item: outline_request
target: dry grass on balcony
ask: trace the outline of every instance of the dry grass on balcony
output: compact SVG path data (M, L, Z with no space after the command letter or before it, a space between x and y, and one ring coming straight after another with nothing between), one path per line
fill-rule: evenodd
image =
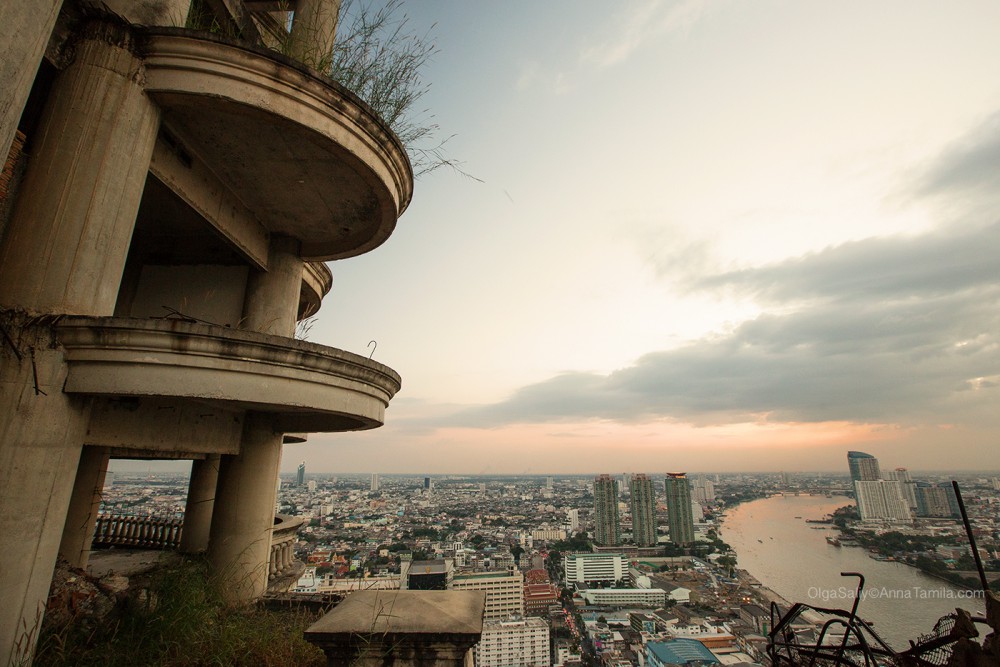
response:
M277 611L256 606L240 609L227 608L218 595L204 563L193 560L182 560L175 564L158 569L141 582L133 581L127 591L110 597L114 601L99 615L91 608L55 624L47 622L41 633L35 665L122 667L140 665L175 667L211 665L326 665L323 652L303 640L302 632L322 614L299 607Z

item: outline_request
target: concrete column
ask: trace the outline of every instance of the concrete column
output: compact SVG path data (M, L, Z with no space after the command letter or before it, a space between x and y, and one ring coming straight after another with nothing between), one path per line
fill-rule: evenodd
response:
M270 571L271 543L277 478L284 435L275 432L267 416L250 413L244 424L240 454L222 456L208 550L210 563L222 581L223 595L233 604L249 602L261 596L266 590ZM273 237L270 244L267 271L254 274L249 278L244 305L243 327L251 331L289 337L294 333L303 268L297 240L285 237Z
M180 551L184 553L200 553L206 551L208 546L218 478L221 456L217 454L210 454L205 459L193 460L184 518L184 523L180 546Z
M244 304L242 328L257 332L290 337L294 331L302 282L303 262L299 255L299 241L286 237L276 237L271 239L268 256L268 268L266 272L256 272L249 276Z
M267 417L251 413L246 417L240 455L222 455L208 553L209 560L220 581L222 594L232 605L250 602L263 595L267 588L276 491L275 484L280 462L282 435L273 431Z
M84 446L81 454L58 555L68 561L71 566L83 569L87 567L92 542L109 460L109 448Z
M121 26L93 22L84 27L74 61L55 81L34 143L33 154L0 250L0 307L17 307L33 312L109 316L113 311L159 123L159 111L142 90L143 69L141 60L132 53L132 36Z
M82 29L74 62L56 78L34 141L33 155L0 249L0 322L14 344L0 339L0 532L6 544L0 575L0 664L30 662L65 524L90 412L91 401L62 393L67 371L50 322L21 316L9 309L38 313L111 315L157 130L158 112L141 90L142 64L130 51L131 36L121 27L91 24ZM11 8L15 21L5 12L0 31L2 48L23 39L32 40L49 28L25 29L56 9L58 2L32 3ZM0 111L4 133L12 103L6 100ZM11 79L5 78L4 94L11 89Z
M0 156L5 160L10 148L15 132L61 7L63 0L36 0L32 2L4 3L3 19L0 23L0 80L4 82L0 92Z
M19 344L15 349L0 338L0 535L3 541L3 563L0 572L0 665L29 663L40 626L65 522L89 415L90 400L76 398L62 392L66 371L60 351L51 348L52 332L47 325L32 324L13 314L0 312L0 326Z
M334 45L341 0L297 0L295 7L288 52L289 56L315 69L323 71L329 68Z

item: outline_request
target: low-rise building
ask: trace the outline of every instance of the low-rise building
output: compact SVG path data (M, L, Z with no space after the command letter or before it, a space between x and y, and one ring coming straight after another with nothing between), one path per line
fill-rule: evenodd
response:
M579 592L588 605L623 606L636 606L657 608L664 606L666 599L666 592L662 589L609 588L605 589L584 589Z
M623 579L627 571L627 561L621 553L574 553L566 555L564 560L565 578L567 585L601 582L613 583Z

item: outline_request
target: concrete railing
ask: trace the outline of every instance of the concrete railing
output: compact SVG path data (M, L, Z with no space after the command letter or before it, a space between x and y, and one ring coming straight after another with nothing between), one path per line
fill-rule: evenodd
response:
M306 522L305 518L287 515L276 515L272 534L269 567L269 580L273 580L288 572L289 568L296 562L293 549L297 531Z
M180 543L183 527L183 519L171 519L152 516L139 516L108 514L102 514L97 517L93 543L93 547L125 547L168 550L177 548Z
M179 547L183 530L183 519L103 513L97 516L93 544L94 548L114 547L162 550L174 550ZM304 517L276 515L272 534L269 567L269 579L273 580L292 573L299 561L294 557L294 544L297 532L306 521Z

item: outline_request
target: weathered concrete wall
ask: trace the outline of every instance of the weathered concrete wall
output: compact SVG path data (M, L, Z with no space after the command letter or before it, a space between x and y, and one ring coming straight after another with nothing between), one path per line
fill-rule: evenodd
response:
M0 88L0 154L5 159L7 154L37 71L62 5L62 0L35 0L31 2L4 3L2 19L0 23L0 80L3 84Z
M141 269L130 308L120 315L135 317L165 317L168 313L167 307L181 312L186 316L219 325L238 328L242 318L248 271L246 266L188 265L178 266L146 265Z

